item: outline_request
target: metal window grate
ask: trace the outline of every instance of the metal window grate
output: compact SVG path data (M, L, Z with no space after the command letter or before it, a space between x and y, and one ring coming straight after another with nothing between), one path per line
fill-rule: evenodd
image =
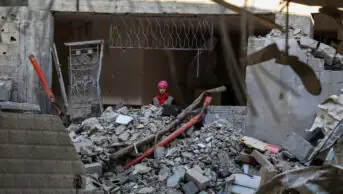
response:
M123 16L116 16L112 17L112 22L110 30L110 48L129 48L152 49L183 50L210 50L213 36L213 17L209 16L200 16L202 17L194 16L138 16L127 15Z
M83 118L91 116L95 113L101 113L103 110L101 96L101 92L99 83L102 64L103 41L99 40L100 41L87 41L81 42L65 43L65 45L69 47L69 90L68 94L69 102L69 107L72 120L73 119Z

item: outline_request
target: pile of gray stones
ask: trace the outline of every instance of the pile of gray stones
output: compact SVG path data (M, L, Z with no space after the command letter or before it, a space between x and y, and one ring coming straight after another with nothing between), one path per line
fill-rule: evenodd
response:
M225 186L225 178L234 173L242 173L241 165L237 164L236 159L243 149L239 142L241 137L242 129L236 129L232 123L227 120L219 118L200 127L191 127L165 147L156 147L153 155L144 159L139 163L129 168L124 170L122 165L133 159L145 150L137 151L131 155L123 157L122 164L118 161L111 161L110 156L117 151L145 137L156 133L176 118L162 116L162 108L150 105L137 109L129 108L124 106L115 110L111 107L107 108L100 117L89 118L78 124L73 124L68 127L69 132L76 149L85 165L87 173L87 182L86 191L90 193L123 193L127 194L142 193L166 193L170 194L185 193L189 194L194 193L213 193ZM147 145L147 149L153 145ZM183 126L182 122L178 127ZM190 119L186 118L184 122Z

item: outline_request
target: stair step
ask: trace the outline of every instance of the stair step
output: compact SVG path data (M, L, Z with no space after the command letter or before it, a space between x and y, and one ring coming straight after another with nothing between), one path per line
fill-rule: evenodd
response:
M25 113L16 113L0 112L0 128L7 129L23 129L38 130L42 130L47 131L45 130L56 131L61 131L65 130L62 120L58 117L54 115L39 114Z

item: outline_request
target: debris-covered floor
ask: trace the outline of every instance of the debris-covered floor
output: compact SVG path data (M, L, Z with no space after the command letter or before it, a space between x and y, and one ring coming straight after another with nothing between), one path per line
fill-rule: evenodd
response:
M224 118L214 119L214 121L201 127L192 127L165 147L157 147L154 154L141 162L127 169L123 169L123 165L147 149L151 144L140 149L128 156L124 156L117 161L110 161L110 155L128 145L134 144L138 140L157 132L174 119L173 117L162 117L162 108L152 106L145 106L140 109L131 109L125 106L114 111L112 107L108 107L101 117L97 118L93 117L85 120L79 125L74 124L69 127L70 135L73 140L77 151L85 164L88 174L87 190L94 190L130 193L196 193L201 192L214 193L223 192L228 185L225 180L231 176L244 173L258 177L258 184L260 179L259 172L261 164L269 170L277 173L301 167L300 163L292 162L292 155L275 147L270 150L278 153L274 154L264 148L268 145L251 138L242 136L242 129L232 127L236 125ZM117 119L126 116L126 123L119 119ZM256 154L263 158L254 159ZM248 188L253 191L259 187L258 187ZM258 147L260 152L252 148Z

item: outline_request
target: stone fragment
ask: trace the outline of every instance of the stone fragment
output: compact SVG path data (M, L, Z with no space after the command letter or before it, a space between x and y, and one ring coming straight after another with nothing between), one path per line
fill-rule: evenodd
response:
M116 119L115 123L116 121L116 123L124 125L128 125L133 119L132 117L123 115L119 115Z
M322 59L317 58L313 57L309 57L308 63L312 68L315 71L324 71L324 60Z
M119 137L119 140L123 142L124 142L128 140L130 136L130 133L126 131L127 132L122 133Z
M191 159L193 156L193 154L189 152L183 152L181 153L182 157L189 159Z
M305 162L313 151L313 146L301 136L293 132L285 136L281 144L283 148L284 148L287 150L295 157L300 161L303 162Z
M317 48L318 43L319 42L309 37L305 36L303 38L302 36L300 40L300 44L302 47L309 48L310 48L314 50Z
M159 172L158 176L158 180L162 182L163 181L164 181L168 178L170 171L170 169L166 167L163 167Z
M95 174L102 175L102 168L103 168L101 163L99 162L94 162L96 163L85 164L85 167L87 174Z
M151 168L143 164L136 164L134 170L135 168L136 173L143 174L148 173L151 169Z
M190 181L192 181L201 189L203 189L210 185L210 179L207 177L203 175L198 171L195 169L190 169L186 171L186 179Z
M258 151L256 150L254 150L251 154L251 156L255 158L255 159L261 166L266 168L270 170L275 170L275 169L274 165L270 162L268 160L266 157L267 156L265 156Z
M253 176L242 174L234 174L231 176L234 176L234 184L249 188L256 189L258 189L260 184L261 178L260 176Z
M315 53L316 57L319 57L324 59L326 64L329 65L333 65L335 58L335 62L339 64L343 64L343 55L337 54L336 56L336 49L330 46L323 43L320 43L318 48L317 49Z
M155 192L155 188L151 187L146 187L141 189L136 193L139 194L153 194Z
M145 126L143 124L139 124L139 126L138 124L136 128L139 129L143 129Z
M199 143L198 146L200 148L205 148L207 146L205 144Z
M162 147L156 146L158 147L155 147L154 151L154 155L155 159L163 158L165 154L165 149L166 148Z
M107 122L114 122L119 114L113 111L113 109L110 105L109 107L107 107L105 111L102 113L101 118L105 120Z
M196 127L192 126L190 128L185 131L187 132L185 132L187 136L191 136L195 128Z
M184 194L196 194L199 190L197 186L196 187L195 183L191 182L190 182L186 183L186 184L182 186L182 191L183 189Z
M11 95L12 85L12 81L10 80L0 80L0 101L10 101Z
M176 174L181 178L179 179L184 179L185 173L186 173L186 169L182 166L178 166L173 170L174 174Z
M68 126L67 130L71 132L75 132L79 130L80 129L80 125L74 124L72 124Z
M178 188L179 186L179 185L181 178L178 174L173 174L175 175L170 176L167 181L167 187L172 188Z
M158 129L154 123L150 123L149 125L149 129L150 129L152 133L155 133L159 130Z
M93 117L89 118L83 121L81 125L83 129L84 130L86 131L93 130L95 129L98 124L99 126L99 122L97 118Z
M262 166L260 170L260 174L259 172L261 178L260 185L262 185L269 181L270 180L279 173L274 169L268 169Z
M230 164L230 159L229 155L225 152L220 152L218 155L219 163L219 167L220 167L219 171L223 177L226 177L230 175L231 174L230 170L231 162Z
M121 125L119 126L115 129L115 131L116 135L120 135L121 134L126 130L126 126L122 125Z
M202 191L197 194L208 194L208 192L204 191Z
M116 112L120 114L127 115L129 113L129 109L125 106L124 106L120 108L116 111Z

